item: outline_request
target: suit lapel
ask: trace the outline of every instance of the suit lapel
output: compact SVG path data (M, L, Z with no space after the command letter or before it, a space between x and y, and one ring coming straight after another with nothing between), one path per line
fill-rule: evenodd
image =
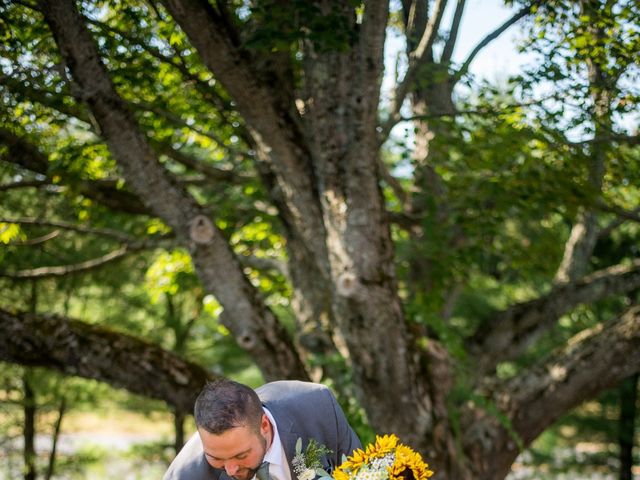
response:
M292 466L292 460L295 453L295 446L297 439L301 437L301 434L296 430L292 420L285 413L271 407L270 407L268 403L265 406L271 413L277 425L278 432L280 439L287 461L288 466L291 473L291 478L295 480L295 477Z

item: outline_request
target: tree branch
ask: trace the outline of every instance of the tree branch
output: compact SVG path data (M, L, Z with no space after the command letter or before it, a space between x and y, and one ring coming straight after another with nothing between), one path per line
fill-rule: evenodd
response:
M165 401L179 412L191 413L194 400L202 386L213 377L200 366L185 360L155 345L126 334L63 317L13 313L0 308L0 360L30 366L40 366L53 369L68 375L75 375L104 382L118 388L123 388L133 393Z
M202 174L208 179L219 182L238 184L248 181L253 177L235 172L232 168L226 169L214 167L199 159L185 153L165 143L159 143L154 146L158 152L168 157L182 165Z
M624 220L630 220L636 222L640 222L640 207L633 210L628 210L620 207L616 205L607 204L604 200L601 200L596 203L595 208L604 212L611 213Z
M274 100L271 89L262 83L263 76L257 74L259 70L251 54L241 48L238 36L226 15L216 11L208 2L201 0L190 1L180 0L162 0L163 4L174 19L187 35L208 68L213 72L237 103L239 109L250 124L255 125L263 123L257 120L268 115L272 121L277 122L277 113L273 110Z
M446 0L437 0L435 6L436 9L426 26L419 44L415 50L409 54L409 64L404 77L395 90L390 106L390 113L389 118L383 127L383 132L390 131L389 125L397 124L400 110L405 99L410 90L418 70L429 56L432 46L435 41L437 34L437 30L442 18L446 4Z
M483 461L492 449L492 472L500 478L506 476L517 455L555 421L582 402L617 384L629 376L640 371L640 307L631 308L619 318L576 335L564 347L535 366L510 379L490 387L495 393L493 399L497 412L493 413L473 406L473 413L465 419L461 428L465 432L463 449L469 456L471 461Z
M500 390L510 394L503 396L504 403L499 405L500 409L508 413L515 429L527 445L562 415L587 399L593 398L600 392L617 384L624 379L640 370L640 307L634 306L618 318L608 323L580 333L567 342L566 346L539 365L532 368L527 372L507 382Z
M33 246L42 244L59 236L61 230L54 230L40 237L32 238L27 240L21 241L12 241L7 245L12 246L16 246L20 247L27 246ZM1 219L0 223L4 223Z
M434 5L435 9L434 13L431 15L419 43L414 52L409 53L410 61L409 69L413 68L414 71L411 75L415 73L415 68L418 68L421 62L425 60L425 56L430 56L431 49L437 37L437 33L447 4L447 0L436 0ZM410 66L413 58L414 66Z
M314 175L310 159L312 155L301 125L299 114L292 99L283 98L274 86L266 83L265 76L256 74L261 70L252 54L240 47L224 16L219 15L206 0L163 0L162 2L179 26L183 29L209 69L221 83L234 100L256 144L258 168L265 183L270 184L269 192L291 234L300 236L307 251L312 253L313 260L319 263L318 269L326 274L326 253L325 232L317 189L313 183ZM270 65L269 56L261 59L265 65ZM280 74L272 73L278 79Z
M608 237L611 233L613 231L620 226L626 223L627 219L623 218L622 216L618 216L618 218L612 221L598 232L598 238L600 239ZM624 210L633 215L640 217L640 207L639 207L629 212L630 211Z
M428 7L428 4L423 3L416 0L401 0L402 5L402 9L405 31L405 35L407 39L408 45L408 49L411 49L409 42L413 42L413 33L416 28L417 10L419 6L423 8Z
M49 91L31 86L25 86L24 82L3 74L0 78L0 84L4 85L10 92L27 98L31 101L41 104L63 114L77 119L91 126L91 130L98 135L93 128L93 122L88 113L81 105L68 105L63 101L55 101L60 98L71 98L71 94L67 95ZM234 152L216 135L188 123L178 115L168 111L159 106L138 100L126 101L135 110L151 112L158 116L163 118L174 125L188 129L213 140L221 147L240 155L240 152ZM219 97L210 95L212 88L197 78L186 77L193 81L199 81L200 90L206 89L206 93L199 91L205 97L207 93L211 98L204 98L217 107L217 113L222 114L221 110L227 107ZM163 56L158 54L167 63L177 68L176 64ZM191 73L185 68L181 68L179 72L185 76ZM240 130L241 138L246 139L248 135ZM228 126L233 124L227 120ZM102 24L93 20L92 23Z
M585 302L592 303L612 295L628 292L640 287L640 259L635 259L630 266L618 265L596 272L576 282L557 285L546 295L537 299L515 305L493 317L490 321L483 324L466 345L480 378L483 373L491 371L499 362L515 358L542 333L555 324L558 318L580 304Z
M5 191L17 189L28 188L39 188L52 185L52 183L46 180L26 180L22 181L12 182L4 184L0 184L0 191Z
M484 48L522 18L531 13L531 8L536 2L531 2L533 3L524 7L509 19L479 42L477 46L472 50L462 65L457 71L454 76L455 81L457 81L467 73L470 65L475 58L480 52Z
M399 203L403 206L403 210L405 210L409 197L408 193L401 184L391 173L385 164L381 157L378 161L378 169L380 173L380 177L383 181L387 183L394 193L398 199Z
M146 138L141 132L126 104L118 94L102 62L97 48L78 11L73 0L41 0L42 11L64 59L76 81L83 100L87 102L98 122L112 154L122 169L129 185L157 215L173 228L178 240L189 247L195 268L206 290L214 294L225 310L220 320L234 335L241 347L251 354L261 367L265 378L289 378L308 379L308 374L287 332L265 303L260 293L243 274L237 259L220 230L193 198L188 194L162 166ZM221 62L223 67L229 69L237 68L226 54L229 44L220 44L223 33L217 29L210 30L212 20L222 21L207 1L184 2L166 1L173 6L172 13L186 21L190 28L204 28L190 33L200 39L213 41L206 46L208 61ZM250 79L243 79L242 86L251 85ZM235 76L236 70L224 72ZM188 17L192 13L196 14L195 18ZM196 45L200 51L204 45Z
M5 128L0 127L0 143L6 147L6 152L0 156L0 160L7 162L13 163L33 172L46 175L48 170L48 157L41 152L32 144L25 139Z
M288 280L290 280L290 272L287 263L276 259L271 258L257 257L253 255L241 255L239 258L242 265L261 271L273 270L281 274Z
M154 153L139 130L137 125L125 103L117 93L102 63L96 46L93 41L73 3L67 0L58 2L41 0L40 5L64 59L72 74L78 87L78 93L91 109L114 156L124 171L134 190L146 201L158 197L158 192L162 192L163 202L154 202L152 209L158 215L169 220L171 227L182 227L191 216L186 219L184 213L188 211L196 212L198 208L194 201L179 188L159 165ZM144 175L130 174L135 169L144 169Z
M506 112L519 109L520 108L534 106L551 99L555 99L557 95L553 94L548 97L527 102L503 105L496 106L495 108L483 108L464 110L458 110L451 112L439 112L427 114L404 117L400 117L398 121L430 120L434 118L453 117L461 115L484 115L488 116L493 115L500 115Z
M163 118L175 126L181 127L213 140L220 148L224 148L233 151L232 149L225 145L225 142L216 134L198 127L194 124L190 124L178 115L163 108L140 100L133 100L135 101L128 102L136 109L153 113L158 116ZM235 153L239 155L239 152L233 152Z
M450 63L451 59L456 43L458 37L458 33L466 3L466 0L458 0L453 17L449 35L445 43L440 61L441 64L446 64Z
M420 225L421 217L412 215L413 213L388 211L386 215L389 222L396 225L404 230L408 231L417 225Z
M10 92L15 95L28 98L30 101L35 102L48 107L69 117L75 118L89 125L92 125L92 120L86 110L81 106L74 104L69 104L65 102L65 98L71 98L70 94L66 93L53 92L39 87L35 87L31 82L27 83L11 76L3 74L0 78L0 85L2 85Z
M85 188L80 192L85 196L116 210L125 211L131 213L149 213L140 202L121 189L117 189L118 194L113 190L105 191L106 186L84 181ZM160 152L180 163L204 174L210 179L214 180L231 181L242 180L242 176L234 173L230 170L224 170L209 166L203 162L178 151L169 142L155 142L154 147ZM220 138L203 130L194 128L178 116L159 107L144 102L129 102L135 108L151 112L164 118L175 125L187 128L212 139L221 147L239 156L244 156L244 154L230 149ZM42 104L66 115L74 117L82 121L89 122L86 110L79 108L70 109L63 106L62 102L53 102L51 96L44 95L36 89L19 88L18 92L31 100ZM33 186L38 187L52 184L48 181L36 182L34 181L0 185L0 190ZM0 140L6 139L9 134L14 135L6 130L0 133ZM11 84L21 85L22 82L15 81ZM46 174L45 170L38 173ZM12 161L6 157L4 160ZM247 138L245 133L242 138Z
M208 83L200 78L200 76L190 70L184 59L179 51L175 51L175 55L178 60L177 62L171 57L164 54L156 47L150 45L146 42L126 32L114 27L92 19L84 17L87 22L92 24L104 31L117 35L131 45L135 45L139 47L161 62L174 68L184 77L186 81L194 85L196 89L203 99L207 101L217 108L217 113L223 117L228 125L232 126L233 122L228 117L226 111L231 108L230 103L222 98ZM155 9L155 5L151 1L151 7ZM161 18L158 14L162 22L166 20Z
M0 223L11 223L15 224L40 226L57 228L95 235L113 239L120 242L129 243L134 243L136 239L120 231L109 229L103 229L93 228L78 224L68 222L48 220L33 218L0 218Z
M113 180L81 180L71 187L82 195L112 209L128 213L139 214L151 214L136 195L128 191L118 187L118 182ZM15 164L32 172L48 177L49 160L47 155L43 153L27 139L4 128L0 128L0 143L8 147L5 154L0 156L0 161Z
M102 256L75 264L60 266L41 267L32 269L21 270L13 272L0 271L0 277L10 278L15 280L38 279L61 277L78 273L85 273L99 268L105 265L121 259L127 255L141 249L140 247L122 246L122 247Z

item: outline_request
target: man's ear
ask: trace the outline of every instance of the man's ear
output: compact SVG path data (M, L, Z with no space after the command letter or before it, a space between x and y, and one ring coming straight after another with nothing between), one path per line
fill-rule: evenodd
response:
M272 437L272 433L271 429L272 427L269 419L266 414L263 413L261 420L260 429L260 430L262 434L266 438L270 438Z

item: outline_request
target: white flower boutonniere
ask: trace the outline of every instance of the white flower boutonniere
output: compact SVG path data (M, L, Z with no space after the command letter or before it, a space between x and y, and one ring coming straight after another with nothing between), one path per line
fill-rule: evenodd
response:
M313 480L318 476L322 480L332 480L332 476L322 468L321 458L325 455L332 453L326 446L320 444L312 438L303 453L302 448L302 439L298 438L295 448L295 454L292 460L293 469L296 475L298 480Z

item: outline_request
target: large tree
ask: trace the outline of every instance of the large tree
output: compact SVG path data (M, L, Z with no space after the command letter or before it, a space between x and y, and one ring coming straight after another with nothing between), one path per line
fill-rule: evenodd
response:
M616 115L635 105L635 92L627 84L637 46L637 8L630 2L550 2L526 5L481 43L460 66L451 62L466 1L457 1L448 30L444 24L446 1L403 1L390 21L390 2L169 0L144 2L43 0L10 2L1 11L6 34L1 88L5 103L1 128L6 240L26 232L44 243L46 228L97 236L114 249L62 266L58 256L4 259L3 275L14 281L56 277L91 270L166 242L188 251L204 291L221 304L220 321L260 368L265 378L338 378L347 370L350 384L376 432L393 432L425 454L440 478L503 479L519 452L565 412L640 370L640 317L633 293L640 285L640 263L628 249L614 256L598 256L598 241L622 243L637 234L622 221L637 222L634 168L638 161L637 141L615 126ZM144 394L138 375L117 365L141 365L166 373L150 393L186 411L196 382L207 375L130 338L61 318L19 313L4 305L0 359L102 379ZM480 120L461 121L453 93L479 49L512 24L537 12L549 38L572 53L539 63L551 80L586 78L571 128L580 130L578 141L561 134L566 116L553 111L564 103L534 102L542 113L532 121L517 105ZM380 105L385 39L390 24L406 37L405 67L389 102ZM99 206L128 220L91 225L76 202ZM402 153L386 146L394 126L403 119L413 123ZM291 308L279 308L265 292L260 277L282 283ZM566 315L608 301L607 317L579 323ZM490 281L502 285L499 302L476 299L491 294ZM499 100L479 98L476 111L490 112ZM17 192L35 188L36 203L21 201ZM568 317L574 338L556 334ZM60 200L53 219L41 214ZM531 349L543 340L547 355ZM340 355L346 364L321 362ZM67 347L85 343L82 353Z

